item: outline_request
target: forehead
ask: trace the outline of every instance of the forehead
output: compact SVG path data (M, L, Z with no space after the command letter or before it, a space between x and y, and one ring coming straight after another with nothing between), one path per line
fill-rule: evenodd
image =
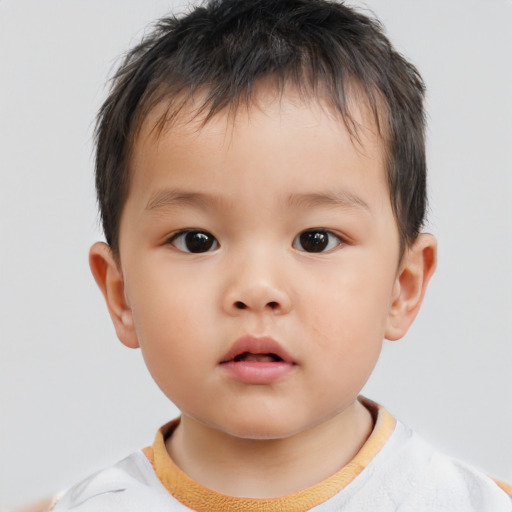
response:
M208 91L198 94L193 98L181 96L171 98L163 97L154 105L143 106L132 128L132 141L129 162L130 171L134 171L133 159L152 146L154 151L163 138L188 136L192 140L201 133L223 131L226 139L235 135L242 123L258 123L272 125L272 120L281 122L287 117L294 116L294 123L304 124L306 120L303 114L305 110L315 113L315 121L320 124L338 125L343 136L349 136L356 150L363 153L378 152L384 161L388 145L386 109L382 101L371 102L362 88L352 83L348 83L342 112L329 98L320 84L318 90L299 89L292 84L282 86L270 78L257 82L250 95L218 111L208 101Z
M271 168L275 175L283 174L294 166L298 175L310 174L320 176L322 169L336 166L336 160L343 158L344 165L356 168L360 159L380 164L383 160L381 146L378 139L367 134L355 140L338 120L326 118L321 110L298 109L288 106L272 113L268 110L239 113L235 119L229 119L225 116L218 116L204 125L194 122L176 125L171 129L160 134L150 133L144 138L144 132L136 145L132 161L132 186L148 181L143 178L154 177L157 169L175 178L183 178L183 173L201 175L212 185L226 179L233 181L249 178L250 174L241 171L253 169L255 173L263 173ZM339 150L332 142L333 138L339 145Z

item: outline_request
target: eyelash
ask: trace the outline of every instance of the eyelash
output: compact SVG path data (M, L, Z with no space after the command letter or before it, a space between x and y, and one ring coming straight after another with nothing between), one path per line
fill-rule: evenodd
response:
M326 229L314 228L303 231L296 236L292 243L292 247L298 250L309 253L319 253L330 252L344 243L343 239L338 235ZM201 230L183 230L173 235L168 242L182 252L196 254L214 251L220 247L219 243L215 237L209 232ZM193 239L193 235L200 235L199 238ZM309 244L309 248L304 246ZM193 245L195 241L195 248Z

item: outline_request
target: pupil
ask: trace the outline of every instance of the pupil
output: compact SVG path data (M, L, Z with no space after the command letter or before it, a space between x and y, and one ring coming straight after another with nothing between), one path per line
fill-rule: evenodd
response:
M185 239L186 247L190 252L199 253L208 251L213 245L213 237L203 232L190 232L186 234Z
M312 231L308 232L305 232L300 235L300 241L303 248L308 252L321 252L327 247L328 243L328 235L326 232L318 231Z

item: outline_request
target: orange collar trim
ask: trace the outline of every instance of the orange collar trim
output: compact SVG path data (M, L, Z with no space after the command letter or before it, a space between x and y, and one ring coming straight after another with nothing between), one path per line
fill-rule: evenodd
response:
M327 479L315 485L301 491L282 497L265 499L234 497L219 493L205 487L191 479L179 469L169 456L165 447L165 441L180 422L178 418L163 426L157 433L153 447L146 447L143 451L152 464L157 476L170 494L183 504L193 510L201 512L240 512L244 511L265 512L306 511L326 501L338 493L358 476L373 459L386 443L395 428L396 421L386 410L377 404L363 397L358 398L371 413L376 423L373 432L357 454L349 463Z

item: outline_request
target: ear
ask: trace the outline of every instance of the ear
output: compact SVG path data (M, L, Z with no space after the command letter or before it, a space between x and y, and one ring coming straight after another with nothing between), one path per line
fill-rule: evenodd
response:
M89 254L89 262L92 273L104 297L118 337L122 343L131 348L137 348L139 345L134 325L132 312L125 295L125 285L121 269L120 264L114 257L110 248L106 243L98 242L91 247Z
M431 234L420 234L412 246L407 249L403 257L395 282L393 298L388 318L385 336L387 340L398 340L405 335L420 309L427 286L435 270L437 262L437 241Z

